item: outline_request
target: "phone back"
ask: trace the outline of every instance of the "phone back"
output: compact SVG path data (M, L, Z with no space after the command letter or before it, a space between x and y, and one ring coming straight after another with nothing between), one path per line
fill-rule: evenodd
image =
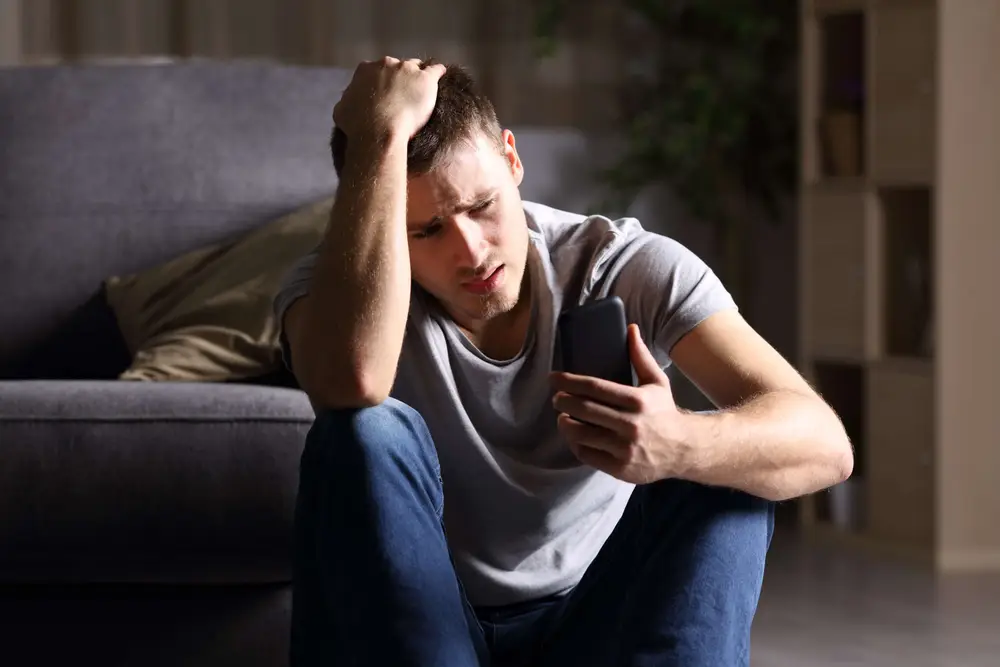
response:
M616 383L635 386L635 379L628 351L626 317L623 303L619 297L609 297L570 309L560 316L558 328L563 370L571 373L602 378Z

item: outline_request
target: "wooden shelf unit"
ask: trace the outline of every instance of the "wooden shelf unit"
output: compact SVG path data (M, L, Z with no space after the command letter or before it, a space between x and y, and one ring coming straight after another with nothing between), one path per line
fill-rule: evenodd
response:
M801 524L815 534L912 556L941 570L1000 569L1000 422L1000 408L989 405L1000 384L1000 164L1000 0L801 0L801 143L799 265L800 297L800 369L840 414L857 450L855 472L850 481L801 501Z

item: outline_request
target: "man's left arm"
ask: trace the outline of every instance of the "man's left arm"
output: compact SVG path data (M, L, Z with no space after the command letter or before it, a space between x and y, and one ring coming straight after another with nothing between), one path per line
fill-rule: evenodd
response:
M853 449L839 418L802 376L744 320L723 285L702 260L673 240L651 234L634 233L621 258L614 292L624 297L629 313L629 352L640 384L633 388L596 379L555 372L553 404L559 413L558 426L567 444L581 461L627 481L644 483L670 477L739 489L770 500L783 500L819 491L845 480L853 470ZM677 407L667 377L660 365L665 356L719 408L711 413L693 413ZM660 362L643 340L639 330L646 332Z
M710 413L678 413L686 443L678 443L682 456L678 456L676 476L707 484L737 488L771 500L782 500L816 492L845 480L853 470L853 448L837 415L792 366L733 309L711 315L679 340L669 354L675 365L720 409Z

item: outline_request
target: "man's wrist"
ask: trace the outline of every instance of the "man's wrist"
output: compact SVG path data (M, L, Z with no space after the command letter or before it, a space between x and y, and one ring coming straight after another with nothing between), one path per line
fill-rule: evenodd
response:
M350 160L372 160L402 148L404 153L408 140L401 131L390 127L371 127L348 138L346 150L346 157Z
M359 132L353 137L348 137L347 147L349 151L352 145L367 152L383 152L406 145L410 139L399 123L372 123Z
M399 132L372 129L374 130L349 136L345 147L344 166L341 176L342 183L346 185L357 185L370 181L386 169L399 173L401 178L405 178L406 166L407 142Z
M678 479L697 480L701 477L699 472L709 465L713 443L719 428L719 412L694 412L682 409L677 412L675 428L669 438L671 469L668 476Z

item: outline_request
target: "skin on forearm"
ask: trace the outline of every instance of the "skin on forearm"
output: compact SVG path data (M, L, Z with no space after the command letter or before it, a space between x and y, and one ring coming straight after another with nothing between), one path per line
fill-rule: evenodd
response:
M853 466L850 445L842 425L835 413L818 398L790 390L778 390L763 394L732 408L710 413L687 413L684 442L676 476L703 484L733 488L773 501L781 501L822 490L849 476Z
M305 375L303 384L330 407L351 407L382 402L388 394L394 380L404 334L410 299L410 271L406 229L406 197L407 177L405 137L389 136L349 142L339 189L331 213L329 227L311 279L309 296L304 299L302 321L298 331L302 358L292 362Z

